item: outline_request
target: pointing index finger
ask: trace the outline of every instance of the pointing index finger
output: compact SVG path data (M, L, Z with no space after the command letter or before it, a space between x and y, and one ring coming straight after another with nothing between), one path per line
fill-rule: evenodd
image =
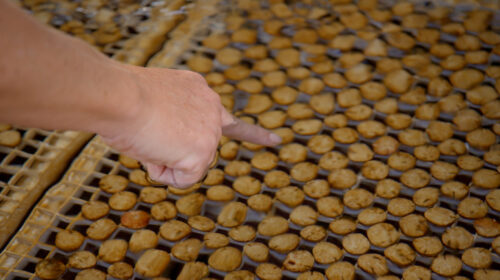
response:
M274 146L280 144L282 140L279 136L261 127L255 125L249 124L235 117L229 113L224 109L222 109L222 134L228 137L238 140L250 142L257 144L268 146Z

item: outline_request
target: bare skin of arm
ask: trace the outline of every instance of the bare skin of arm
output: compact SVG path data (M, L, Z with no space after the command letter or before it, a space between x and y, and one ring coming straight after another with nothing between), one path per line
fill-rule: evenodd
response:
M50 129L69 129L93 132L101 135L106 142L119 151L139 160L147 167L149 175L153 180L178 187L187 187L198 181L205 173L215 154L218 143L222 134L233 138L270 146L278 144L282 139L262 128L244 123L236 119L223 108L218 95L209 88L202 76L194 72L168 69L146 68L121 64L108 58L79 39L73 38L41 24L7 0L0 0L0 99L0 121L23 126Z

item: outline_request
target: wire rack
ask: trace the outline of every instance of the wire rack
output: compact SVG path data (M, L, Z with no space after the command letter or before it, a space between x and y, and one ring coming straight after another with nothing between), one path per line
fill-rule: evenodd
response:
M361 279L374 279L380 276L411 279L411 270L424 279L442 279L453 276L480 279L495 279L499 272L500 258L493 243L499 234L496 230L500 213L485 203L487 194L494 191L477 186L472 178L479 171L457 168L459 156L470 155L482 160L481 170L488 170L498 177L497 166L485 157L485 152L498 150L498 120L481 115L479 127L494 133L494 142L485 150L474 147L467 138L467 132L458 130L454 124L451 139L462 143L463 151L448 151L437 141L432 141L425 135L425 145L434 147L440 151L438 161L416 159L410 170L419 169L429 177L424 187L440 192L435 202L426 206L416 202L415 194L421 187L410 187L411 182L401 183L407 171L396 170L389 162L390 156L374 153L371 159L383 163L387 170L385 175L375 178L362 171L370 165L364 161L354 161L349 154L354 143L362 143L371 148L381 135L369 138L357 133L359 139L353 143L344 143L335 137L336 128L327 125L327 115L315 111L310 119L321 120L321 127L312 135L305 135L293 127L299 120L288 117L280 127L295 131L289 141L306 147L314 135L332 136L336 143L330 150L344 155L346 162L343 168L355 173L355 182L346 188L331 186L325 196L341 199L341 209L336 218L317 213L318 197L304 190L307 181L293 174L299 163L284 162L280 153L285 145L274 148L267 148L236 142L237 150L231 157L220 150L221 156L212 174L219 174L218 179L204 183L183 193L169 188L166 200L177 207L177 215L171 219L188 224L193 213L187 214L176 204L182 199L196 192L205 198L197 214L213 220L215 226L207 231L225 235L229 242L219 248L208 248L204 239L208 232L191 227L182 240L197 239L205 243L195 255L195 259L203 269L193 270L192 262L170 252L181 240L169 240L160 233L163 222L152 219L146 227L160 236L156 248L171 253L171 260L162 276L174 278L190 275L191 279L236 277L233 272L219 270L209 263L211 256L228 246L243 252L248 242L259 242L269 250L269 255L261 263L242 252L242 259L232 271L246 270L256 274L260 279L274 279L263 272L266 267L278 275L275 279L295 279L307 276L307 270L316 272L320 279L335 279L336 264L344 261L344 269ZM109 201L111 195L99 189L99 180L108 173L128 178L134 170L120 164L119 155L101 142L100 138L94 138L77 158L62 180L45 195L0 258L0 272L5 279L33 279L37 263L46 258L53 258L65 263L72 253L58 249L55 245L55 237L59 231L71 229L86 235L86 230L92 222L83 218L80 209L88 201ZM224 73L229 68L215 59L217 51L204 46L203 39L214 33L223 33L230 37L233 31L225 28L228 15L243 15L240 26L257 31L257 43L266 46L274 36L265 32L263 26L265 21L275 17L267 4L240 0L239 5L230 8L222 3L216 14L199 15L175 31L171 38L188 33L190 39L169 43L150 61L149 65L189 69L188 62L194 55L202 55L213 60L213 66L207 73ZM272 170L284 172L289 181L285 186L295 186L303 196L300 205L312 210L309 214L312 222L307 225L299 223L293 216L299 207L287 205L278 193L281 189L268 186L265 179L270 170L259 169L253 160L263 152L269 152L279 159L273 166ZM411 116L411 124L401 129L386 127L385 134L399 140L407 127L425 134L431 120L417 118L417 111L425 105L439 106L444 98L427 95L418 105L401 102L399 94L388 91L384 98L397 101L397 112ZM300 241L285 254L270 247L273 236L259 230L268 216L280 217L287 222L286 229L280 233L294 234ZM399 237L384 246L370 239L369 247L360 254L355 253L344 243L351 234L360 234L366 238L369 231L381 224L393 228ZM293 269L293 252L306 251L310 257L319 241L325 241L342 249L341 257L329 263L319 263L315 255L312 267ZM244 205L246 211L239 223L254 234L248 240L242 241L233 235L234 229L217 222L224 208L235 201ZM233 87L228 93L221 93L221 97L233 100L225 105L241 118L258 121L260 115L248 113L246 109L253 94L237 89L238 81L226 79L223 83ZM488 70L498 65L500 60L494 46L482 42L480 49L491 53L485 64L467 64L464 68L473 68L487 74L481 84L494 87L498 76ZM350 69L337 62L347 52L363 52L368 43L358 36L351 50L342 50L331 47L322 55L334 63L335 72L345 76ZM378 109L378 102L363 97L360 103L376 109L363 120L347 118L345 126L356 132L363 121L370 120L385 123L391 114ZM119 223L124 211L111 210L106 217L114 221L118 226L108 239L122 239L128 241L135 231ZM459 248L442 238L449 229L464 229L473 238L465 248ZM415 238L424 236L436 238L442 247L436 254L424 255L414 245ZM389 46L387 56L400 60L411 54L429 53L430 45L417 41L415 47L405 51ZM414 257L407 263L398 265L387 253L387 247L406 244ZM485 248L491 261L485 266L474 268L474 263L463 259L469 248ZM465 198L477 198L482 202L476 207L487 210L479 217L474 217L458 212ZM256 193L249 195L236 187L235 181L247 174L262 184ZM405 62L402 67L414 77L411 88L419 87L428 88L431 78ZM368 225L361 222L360 215L367 208L378 208L385 214L384 218L376 224ZM399 190L394 197L381 196L377 189L382 179L391 179L398 183ZM490 104L477 105L465 98L467 90L453 87L452 93L462 97L464 106L477 112L498 101L498 94ZM425 229L416 236L402 228L402 219L416 216ZM453 182L466 186L464 195L453 197L443 193L443 184ZM400 217L390 208L397 198L412 203L411 210ZM453 219L447 225L438 225L432 214L437 209L452 212ZM432 168L438 166L437 161L455 165L457 172L451 176L441 176ZM79 249L97 255L102 242L87 237ZM360 192L371 195L369 203L356 207L348 201L348 197ZM255 195L269 198L272 204L268 209L260 211L249 202ZM461 23L470 6L459 6L448 16L452 22ZM297 17L303 17L312 9L309 2L290 4ZM325 155L308 149L306 156L300 163L307 162L317 166ZM300 66L313 70L315 56L301 50ZM444 256L454 256L453 262L460 265L448 275L442 271L438 259L444 265L451 265ZM342 15L337 6L326 5L327 16L322 20L334 20ZM351 221L354 226L342 234L332 226L342 219ZM434 119L449 123L456 117L455 113L439 110ZM313 179L328 181L333 170L317 168ZM432 2L419 2L414 7L414 12L423 13L435 7ZM337 101L331 114L350 116L349 107L343 106ZM128 251L122 260L133 267L141 255ZM442 31L438 42L453 45L457 37ZM281 31L280 36L293 37L297 29L288 22ZM309 104L312 96L300 91L293 103ZM139 201L130 209L151 212L152 204ZM416 147L399 142L398 151L414 155ZM143 186L130 181L125 190L140 195ZM380 35L385 24L369 18L369 25ZM265 110L287 112L291 105L272 104ZM215 199L209 190L218 189L230 197L225 201ZM337 97L346 87L337 88L326 85L321 92L332 93ZM382 58L366 55L361 63L373 66ZM253 45L238 42L229 42L228 46L242 51ZM105 272L111 264L98 259L94 268ZM79 271L69 267L62 278L73 279ZM300 88L300 81L288 78L285 85L296 89ZM253 70L247 76L260 80L267 74ZM321 18L298 22L312 27L321 22ZM416 29L404 27L402 31L413 38L417 37ZM255 60L242 58L242 64L251 69L256 64ZM383 81L385 75L375 72L370 81ZM359 35L357 30L344 28L342 35ZM315 238L304 234L313 227L320 237ZM398 26L403 18L393 15L389 21ZM265 85L262 91L266 95L271 96L274 88ZM429 22L425 27L441 29L441 23ZM447 80L453 72L440 70L440 76ZM243 166L240 175L231 170L236 164ZM347 80L347 87L357 89L361 85ZM442 59L431 55L431 64L439 64ZM278 51L268 50L269 58L276 58ZM131 279L146 279L136 271ZM310 71L311 76L321 79L324 75ZM294 42L292 47L302 50L303 44ZM368 256L375 257L374 263L365 262ZM325 40L319 39L318 44L329 44ZM457 54L465 55L464 51L453 51ZM494 19L489 28L496 28ZM486 220L491 226L481 226ZM494 230L491 235L484 229ZM281 65L278 70L287 71Z

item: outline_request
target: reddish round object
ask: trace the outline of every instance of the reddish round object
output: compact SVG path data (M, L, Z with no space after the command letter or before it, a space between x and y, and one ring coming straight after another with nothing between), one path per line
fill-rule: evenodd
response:
M129 228L134 229L138 229L143 228L147 226L149 222L150 216L147 212L139 210L135 210L133 211L129 211L122 215L121 220L121 224L126 227Z

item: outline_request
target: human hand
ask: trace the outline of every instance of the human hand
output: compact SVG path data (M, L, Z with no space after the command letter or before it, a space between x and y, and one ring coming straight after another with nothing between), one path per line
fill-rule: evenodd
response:
M199 181L204 175L215 156L220 137L223 134L231 138L268 146L278 145L281 141L280 137L260 127L248 124L232 116L221 104L219 95L210 89L202 76L194 72L179 70L152 68L130 67L138 80L140 99L140 103L131 122L122 121L111 131L102 136L105 142L121 152L142 162L152 180L181 188L185 188Z

